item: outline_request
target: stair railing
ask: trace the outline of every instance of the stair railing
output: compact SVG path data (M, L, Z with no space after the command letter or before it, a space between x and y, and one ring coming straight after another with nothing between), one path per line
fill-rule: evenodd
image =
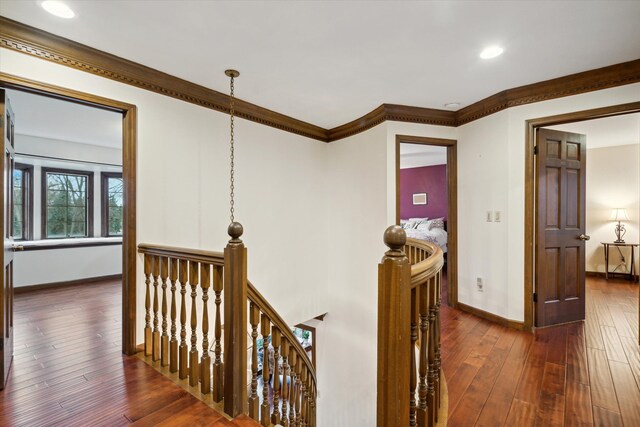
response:
M378 306L378 356L377 379L377 427L396 426L434 426L437 422L441 396L440 378L441 370L440 347L440 314L441 271L444 263L442 250L433 244L409 238L400 226L391 226L385 231L384 242L389 248L379 265Z
M178 373L178 378L216 402L222 402L225 413L231 417L246 414L264 426L280 424L286 427L315 427L317 390L315 367L290 328L277 312L247 279L247 250L241 239L242 225L235 223L229 227L230 240L223 253L159 245L139 244L138 251L144 256L145 302L144 354L150 361L168 369L170 373ZM263 364L259 363L258 335L262 338ZM213 314L209 314L209 298L214 297ZM209 336L211 322L213 326L212 343ZM251 352L250 362L247 355L249 348Z

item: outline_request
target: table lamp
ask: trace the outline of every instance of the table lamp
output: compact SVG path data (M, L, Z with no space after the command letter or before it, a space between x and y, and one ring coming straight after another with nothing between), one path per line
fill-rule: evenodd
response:
M617 221L619 223L615 227L615 232L617 239L613 243L625 243L623 237L626 232L625 226L620 222L623 220L628 221L630 220L627 214L626 209L622 208L614 208L609 219L609 220L613 221Z

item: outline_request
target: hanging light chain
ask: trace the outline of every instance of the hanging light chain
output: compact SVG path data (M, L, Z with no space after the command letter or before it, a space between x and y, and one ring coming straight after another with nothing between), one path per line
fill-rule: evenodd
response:
M234 106L234 77L232 74L230 77L230 220L232 224L234 221L234 180L235 182L234 173L234 117L235 113Z

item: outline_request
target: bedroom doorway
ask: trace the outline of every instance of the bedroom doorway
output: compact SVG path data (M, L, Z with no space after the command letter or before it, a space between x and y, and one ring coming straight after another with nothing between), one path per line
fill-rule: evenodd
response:
M458 302L457 284L457 165L456 140L400 135L396 135L396 224L403 225L409 237L424 239L441 247L445 254L445 264L442 287L443 299L448 305L455 308Z

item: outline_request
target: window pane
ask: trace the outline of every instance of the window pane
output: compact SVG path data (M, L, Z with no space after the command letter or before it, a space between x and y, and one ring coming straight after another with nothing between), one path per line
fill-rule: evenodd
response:
M69 205L70 206L86 206L87 197L86 196L86 192L74 191L72 191L68 193L69 201L68 199Z
M49 220L47 226L47 237L54 238L58 238L67 237L66 226L66 221L53 221Z
M110 193L108 202L110 207L122 207L123 205L123 194L121 193Z
M23 178L23 171L18 169L14 170L14 188L19 188L23 186L23 182L22 184Z
M47 237L53 238L68 237L82 237L87 236L87 226L88 176L71 174L57 173L47 173Z
M67 192L62 190L49 190L47 193L47 206L67 206Z
M22 239L24 238L23 234L23 230L22 221L18 218L14 216L13 227L13 235L15 239Z
M122 178L111 178L111 177L108 179L109 193L118 192L122 192L123 190L123 182Z
M68 190L77 191L86 191L87 188L86 183L86 177L80 176L69 176L68 179Z
M86 223L82 222L70 222L68 225L68 236L71 237L82 237L86 235Z
M107 177L107 189L106 202L107 206L105 207L107 215L107 234L110 236L122 235L123 231L122 219L124 198L123 197L123 179L120 177Z
M109 207L109 235L122 235L122 207Z
M15 239L23 239L24 237L23 221L24 221L23 215L24 205L24 171L19 169L15 169L13 175L13 198L14 200L12 234Z
M23 189L19 188L14 188L14 205L22 205L23 201Z
M58 174L54 174L48 173L47 176L47 189L50 190L66 190L67 187L64 178L64 176Z
M68 221L79 222L86 222L86 208L84 207L69 207L67 210L67 219Z

